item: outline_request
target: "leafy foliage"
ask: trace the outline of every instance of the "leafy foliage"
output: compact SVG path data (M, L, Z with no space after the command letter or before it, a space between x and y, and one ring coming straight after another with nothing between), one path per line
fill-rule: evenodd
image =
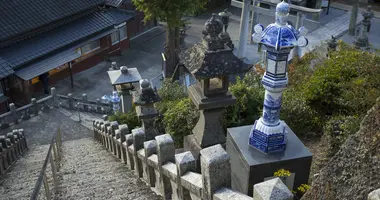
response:
M193 103L190 98L185 98L176 102L172 107L167 109L164 115L163 123L165 128L166 133L170 134L173 138L176 146L178 147L182 147L183 141L183 137L190 134L196 123L199 117L199 114Z
M324 133L327 139L328 143L328 155L331 156L335 155L335 154L340 148L340 147L346 140L349 136L357 132L359 129L361 118L357 116L338 116L331 118L325 125L324 129Z
M137 10L143 11L145 17L144 19L145 21L156 18L161 21L166 23L172 28L176 27L180 27L185 23L181 18L187 15L192 14L204 8L204 7L208 0L132 0L133 4L135 5Z
M260 117L263 104L264 96L264 89L261 85L261 76L253 72L245 74L247 75L241 80L238 76L237 78L237 82L229 87L229 91L236 97L237 101L234 105L227 107L223 119L224 128L240 126L252 124L254 123L254 121Z
M141 126L141 124L139 120L135 111L135 108L134 105L130 112L126 113L118 112L116 114L108 116L108 120L111 121L116 121L120 124L127 124L130 131L131 130Z

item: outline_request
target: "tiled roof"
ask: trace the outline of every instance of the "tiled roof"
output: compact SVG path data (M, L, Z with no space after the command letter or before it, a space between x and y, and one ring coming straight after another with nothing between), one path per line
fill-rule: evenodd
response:
M120 21L126 21L134 16L134 13L113 11L104 12L100 11L89 15L61 27L26 40L3 49L0 52L0 56L12 66L16 68L27 63L54 51L97 34L104 30L110 29Z
M15 75L25 80L29 80L44 73L49 71L62 65L68 62L80 57L80 54L71 49L64 51L34 63L31 65L23 68L15 72Z
M10 65L4 60L5 59L0 58L0 79L10 75L11 74L15 73L14 72Z
M29 30L35 29L53 22L75 14L104 3L106 0L0 0L0 27L2 27L0 30L0 41L5 39L11 37L18 35Z
M106 0L105 4L109 6L115 7L119 7L120 5L124 0Z

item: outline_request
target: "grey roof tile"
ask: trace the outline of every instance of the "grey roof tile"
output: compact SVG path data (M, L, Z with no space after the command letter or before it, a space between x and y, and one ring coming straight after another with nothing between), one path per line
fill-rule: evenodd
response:
M109 6L115 7L119 7L120 5L124 0L106 0L105 4Z
M108 12L97 12L77 20L71 23L50 31L13 45L9 47L5 48L0 51L0 56L7 61L12 66L15 68L28 63L39 57L43 56L51 52L92 36L103 31L111 28L122 20L126 21L134 16L134 13L124 12L110 11Z
M11 67L5 60L0 57L0 79L1 79L10 75L14 73L14 71Z
M83 11L96 6L103 4L106 0L32 0L0 0L0 27L2 27L0 30L0 41L12 37L48 24Z

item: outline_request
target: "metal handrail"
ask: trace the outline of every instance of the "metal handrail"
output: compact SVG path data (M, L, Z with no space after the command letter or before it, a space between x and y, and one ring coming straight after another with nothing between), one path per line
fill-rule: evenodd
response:
M57 173L59 166L59 165L61 158L60 152L62 143L60 129L58 129L56 134L54 135L50 144L48 152L44 161L44 163L40 172L31 196L30 200L37 200L38 196L39 195L42 183L44 184L46 199L50 200L51 199L51 194L48 183L46 175L46 171L49 161L52 168L52 169L54 188L56 188L58 183L57 180ZM53 156L52 153L52 149L53 151Z

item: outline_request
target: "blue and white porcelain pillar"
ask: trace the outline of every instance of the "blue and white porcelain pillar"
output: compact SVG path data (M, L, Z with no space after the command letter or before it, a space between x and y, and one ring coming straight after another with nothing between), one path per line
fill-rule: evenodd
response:
M265 89L265 98L264 102L263 115L260 119L256 120L249 137L249 145L265 153L280 152L286 149L287 135L284 122L279 119L282 100L282 93L286 88L288 84L287 70L288 62L288 57L292 49L297 46L302 47L308 45L308 40L304 37L307 33L307 29L303 27L296 31L291 25L287 24L290 8L289 4L283 1L276 6L276 16L275 23L270 24L265 28L260 24L255 25L254 30L255 32L252 36L253 42L260 43L267 49L266 64L266 71L263 77L262 83Z

